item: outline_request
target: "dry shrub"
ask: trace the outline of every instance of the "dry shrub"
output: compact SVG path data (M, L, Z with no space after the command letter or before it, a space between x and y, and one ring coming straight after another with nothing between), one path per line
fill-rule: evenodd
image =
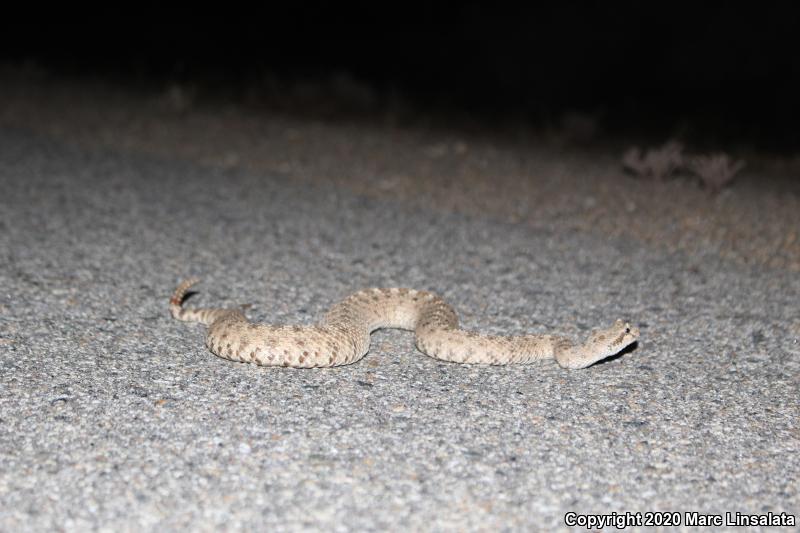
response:
M715 154L701 155L691 158L688 165L689 169L697 176L699 177L702 184L713 193L718 192L732 182L736 174L745 166L745 162L741 160L734 161L727 153L716 153Z
M683 145L675 140L666 143L658 148L652 148L643 153L638 147L633 147L626 151L622 159L623 167L637 176L664 180L671 176L684 166Z

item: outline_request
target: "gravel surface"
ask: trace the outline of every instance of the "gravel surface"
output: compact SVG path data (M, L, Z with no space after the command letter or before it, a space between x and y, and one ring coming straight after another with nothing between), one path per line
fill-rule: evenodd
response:
M292 167L272 169L242 161L218 165L186 152L174 155L87 138L78 143L16 120L0 129L0 531L166 530L529 530L565 528L565 513L679 512L800 513L800 345L799 284L794 270L749 264L708 249L670 248L618 233L566 224L561 214L530 221L429 203L431 196L395 199L330 180L298 180ZM559 332L578 337L621 316L643 331L636 348L582 371L565 371L550 360L527 366L489 367L443 363L416 352L410 333L384 330L373 335L371 352L358 364L332 369L294 370L230 363L204 349L202 327L172 321L166 305L175 283L192 274L203 279L193 303L244 306L251 319L308 323L349 292L369 286L404 286L437 291L456 307L465 326L492 333ZM328 164L344 175L353 163L346 151ZM585 192L551 186L554 204ZM296 161L315 158L313 145L303 153L301 120ZM563 174L580 171L589 156L564 162ZM591 199L614 210L601 193ZM336 125L323 130L336 139Z

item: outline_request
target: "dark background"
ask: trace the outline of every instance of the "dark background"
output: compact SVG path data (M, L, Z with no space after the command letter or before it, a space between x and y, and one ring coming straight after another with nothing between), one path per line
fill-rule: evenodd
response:
M97 77L135 86L192 83L206 93L235 98L256 94L267 79L289 84L324 84L341 75L370 90L374 100L364 107L374 110L399 97L421 113L454 113L493 123L517 123L538 127L555 123L567 112L581 112L597 118L608 135L689 136L700 142L731 143L782 151L797 147L800 85L800 19L794 3L752 3L744 7L731 4L640 2L625 1L517 6L464 2L442 7L408 2L316 5L300 3L243 8L221 3L207 8L172 8L137 6L53 10L41 6L40 12L6 13L0 25L0 61L7 65L33 64L58 77Z

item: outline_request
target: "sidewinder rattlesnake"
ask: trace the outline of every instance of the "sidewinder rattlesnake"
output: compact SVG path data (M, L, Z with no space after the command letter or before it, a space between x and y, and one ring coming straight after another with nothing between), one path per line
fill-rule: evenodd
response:
M330 308L320 323L312 326L281 326L250 323L240 310L215 308L182 308L187 291L199 280L191 279L180 284L170 299L171 314L176 319L189 322L199 322L208 326L206 344L213 354L230 360L272 366L299 367L326 367L349 364L359 360L368 352L371 332L381 328L396 328L415 331L417 348L428 356L447 361L499 365L530 362L553 357L563 367L572 369L583 368L619 352L636 341L639 335L638 329L619 319L610 327L592 332L584 343L576 344L564 337L552 335L497 336L480 334L459 328L457 315L451 306L436 294L412 289L382 288L367 289L355 293Z

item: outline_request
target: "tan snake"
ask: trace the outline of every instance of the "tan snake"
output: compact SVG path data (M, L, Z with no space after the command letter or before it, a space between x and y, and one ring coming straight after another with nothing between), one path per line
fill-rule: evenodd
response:
M234 309L206 308L195 309L182 307L187 290L199 280L191 279L180 284L169 301L172 317L182 321L199 322L208 326L206 345L215 354L226 359L263 365L294 367L325 367L349 364L361 359L369 350L371 332L381 328L398 328L415 332L417 348L429 356L446 361L498 365L529 362L553 357L563 367L572 369L583 368L619 352L636 341L639 335L638 329L619 319L609 327L592 332L584 343L576 344L564 337L553 335L498 336L481 334L459 328L457 315L451 306L434 293L400 288L375 288L358 291L331 307L319 324L309 326L256 324L249 322L242 312Z

